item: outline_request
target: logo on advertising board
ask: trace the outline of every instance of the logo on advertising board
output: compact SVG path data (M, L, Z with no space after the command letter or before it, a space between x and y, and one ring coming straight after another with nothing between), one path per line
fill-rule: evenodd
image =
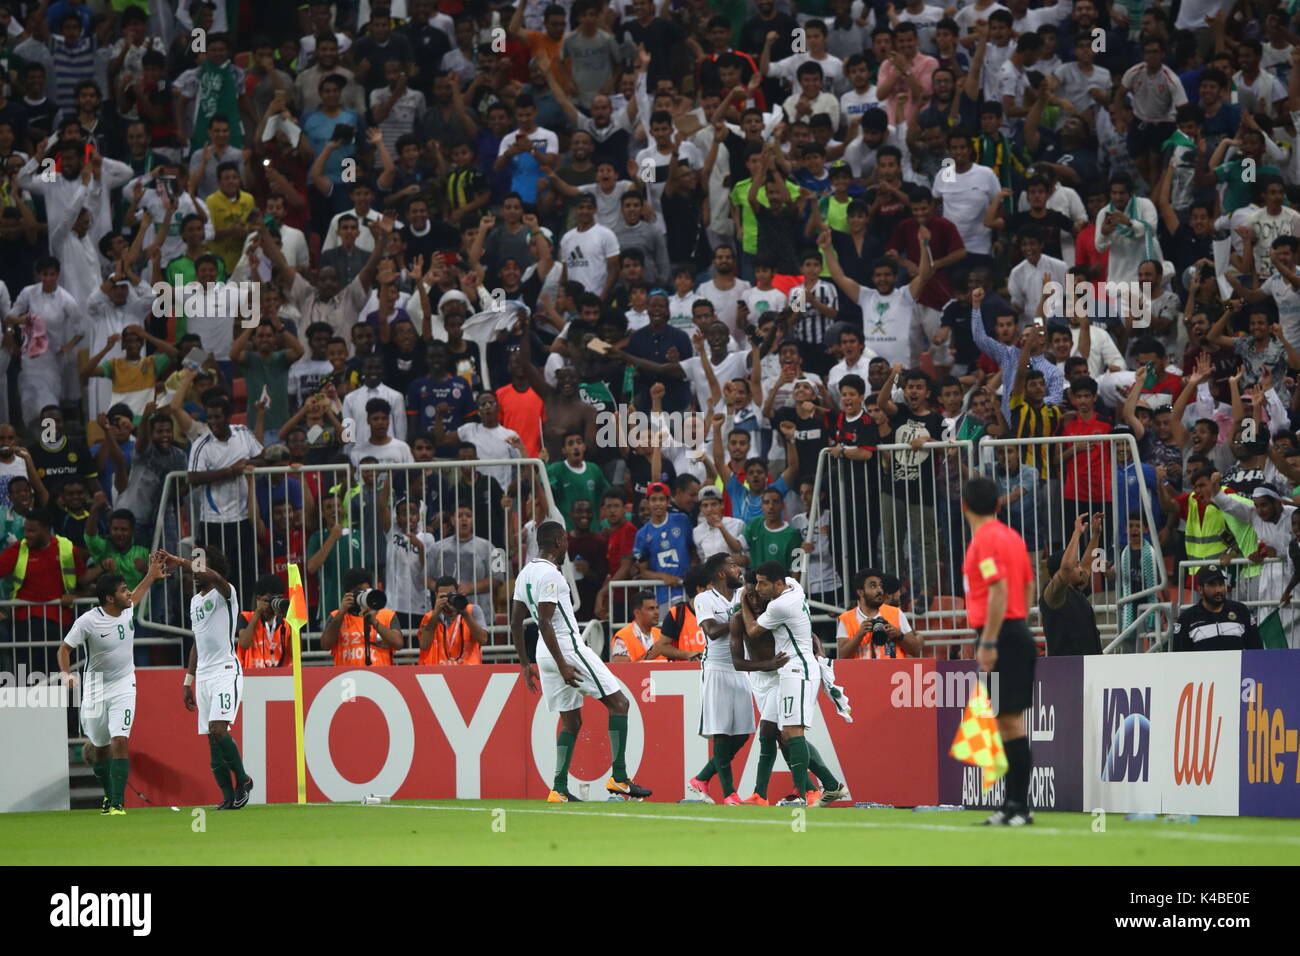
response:
M1190 785L1199 786L1212 783L1218 754L1222 722L1221 716L1216 719L1214 708L1215 682L1207 684L1199 682L1187 682L1180 693L1175 721L1173 744L1173 766L1175 785L1180 786Z
M1100 780L1107 782L1148 782L1149 776L1151 723L1151 687L1142 688L1108 688L1103 691Z
M1245 651L1242 656L1240 743L1240 812L1244 815L1300 817L1300 654L1287 650Z

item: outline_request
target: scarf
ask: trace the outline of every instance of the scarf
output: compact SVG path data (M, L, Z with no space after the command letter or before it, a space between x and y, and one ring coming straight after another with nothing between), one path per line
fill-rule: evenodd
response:
M1167 149L1174 147L1183 147L1192 148L1196 145L1188 136L1179 130L1176 130L1160 147L1162 153Z
M1153 587L1156 583L1155 556L1154 549L1150 543L1143 539L1140 557L1140 573L1143 590ZM1130 591L1129 581L1132 570L1133 552L1131 548L1126 547L1121 550L1118 571L1121 595L1126 596L1137 592ZM1136 618L1136 601L1121 605L1120 631L1126 629ZM1148 615L1145 626L1153 629L1157 627L1157 616L1154 612Z
M1136 196L1132 196L1122 211L1111 202L1105 208L1105 212L1122 212L1131 220L1135 221L1139 220ZM1145 249L1144 259L1155 259L1153 236L1150 229L1145 229L1143 238ZM1116 227L1115 232L1130 239L1137 239L1137 232L1131 224L1124 224Z

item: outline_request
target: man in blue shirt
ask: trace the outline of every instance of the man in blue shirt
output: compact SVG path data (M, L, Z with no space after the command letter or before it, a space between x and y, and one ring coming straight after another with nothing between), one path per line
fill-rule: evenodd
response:
M762 515L762 497L765 491L772 489L779 491L783 497L791 491L793 483L797 480L799 464L795 439L796 427L793 421L781 422L780 433L785 446L786 468L780 477L770 483L766 460L762 458L751 458L746 461L744 483L733 473L729 474L725 486L725 492L730 504L731 516L747 523ZM719 474L725 473L719 455L715 455L715 468Z
M416 380L409 386L406 397L406 407L410 422L410 433L433 433L434 416L441 416L444 432L454 437L456 429L477 413L472 388L464 379L449 374L449 362L444 343L434 343L429 350L429 375ZM438 458L456 458L459 440L452 440L449 444L437 447Z
M1113 491L1114 513L1124 518L1133 513L1142 511L1142 501L1138 482L1144 483L1151 503L1153 528L1163 528L1164 520L1158 499L1155 466L1132 459L1127 442L1116 442L1114 448L1117 473ZM1133 430L1127 425L1117 425L1112 430L1112 434L1133 434Z
M689 517L681 513L669 513L670 488L660 481L648 485L647 494L651 519L639 529L634 539L633 556L640 566L640 577L662 581L662 585L656 587L656 600L662 608L685 597L681 579L692 563L693 551L693 526Z
M647 307L650 324L632 333L624 350L629 355L661 364L676 363L693 356L694 352L690 336L684 331L669 324L668 294L660 288L650 292ZM638 371L636 378L635 402L638 409L649 409L651 405L649 390L653 384L661 383L666 387L661 409L666 412L684 412L690 404L691 388L685 378L642 371Z

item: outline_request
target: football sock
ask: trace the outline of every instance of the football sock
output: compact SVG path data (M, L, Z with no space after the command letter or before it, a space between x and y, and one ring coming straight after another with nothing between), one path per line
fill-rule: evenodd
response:
M234 795L231 779L231 773L223 757L217 740L209 735L210 757L210 767L224 800L228 802L232 800Z
M233 774L236 787L248 779L237 744L231 736L228 734L220 739L221 752L225 762Z
M113 794L110 776L109 764L107 760L101 760L91 764L91 769L103 789L104 795L109 801L111 806L113 803Z
M628 780L625 763L625 755L627 735L628 718L626 714L620 715L610 714L608 721L608 727L612 758L612 775L615 781L622 783Z
M717 774L724 799L734 791L731 763L734 753L734 746L730 737L726 735L716 735L714 739L714 759L717 769Z
M129 758L110 758L109 769L111 787L110 800L111 806L122 806L124 802L124 796L129 770Z
M791 738L787 741L788 759L796 791L802 797L807 791L807 774L809 758L809 751L808 744L805 738L801 736Z
M808 743L809 759L809 770L815 775L824 790L835 790L839 788L840 783L829 768L823 762L819 753L813 744Z
M716 774L715 760L711 757L704 767L694 778L701 782L707 782Z
M769 737L760 737L756 779L753 793L766 800L769 780L775 762L777 750L777 739Z
M568 794L568 772L576 740L576 735L566 731L561 731L557 739L557 753L556 770L553 785L553 790L561 794Z
M1032 759L1027 735L1003 742L1008 762L1008 769L1006 777L1006 802L1008 807L1018 809L1028 809L1028 790L1032 766Z

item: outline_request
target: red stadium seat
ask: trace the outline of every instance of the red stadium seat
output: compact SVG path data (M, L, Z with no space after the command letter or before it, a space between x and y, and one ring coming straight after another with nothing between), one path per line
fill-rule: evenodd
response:
M955 614L948 614L917 621L915 625L919 632L948 630L966 627L965 603L964 598L956 596L938 595L932 598L929 610L931 614L942 614L942 612L960 612ZM941 645L929 649L925 656L933 656L936 660L956 659L957 647L950 645Z
M246 412L247 408L247 383L244 377L240 376L234 378L232 382L232 398L236 411L241 412Z

